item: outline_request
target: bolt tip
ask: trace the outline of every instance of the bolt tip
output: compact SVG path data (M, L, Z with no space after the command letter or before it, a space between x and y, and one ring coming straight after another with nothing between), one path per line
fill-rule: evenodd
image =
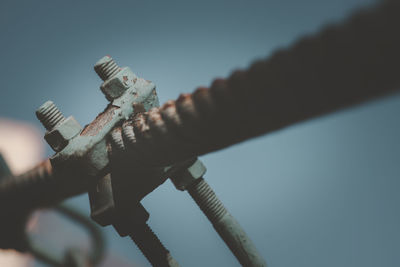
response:
M52 106L54 106L54 103L51 101L49 100L47 101L43 104L36 110L36 114L37 116L41 114L45 111L49 109Z
M110 55L107 55L103 57L96 62L94 66L95 69L101 66L102 66L107 63L114 60L112 58Z
M65 118L52 101L47 101L37 109L36 114L37 118L41 121L44 127L49 131L54 128L57 124L64 120Z
M111 56L107 55L102 58L94 65L94 69L95 71L103 81L105 81L109 79L119 72L120 70L119 66L115 63Z

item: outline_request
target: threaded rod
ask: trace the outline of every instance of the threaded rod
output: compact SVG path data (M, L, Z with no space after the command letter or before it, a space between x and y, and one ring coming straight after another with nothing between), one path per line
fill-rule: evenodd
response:
M176 260L172 257L170 253L164 246L161 242L156 235L148 225L149 224L145 223L134 227L134 228L130 235L130 237L150 263L154 266L167 267L178 267L179 265Z
M52 101L47 101L41 106L40 106L36 112L36 115L46 129L49 131L55 127L56 125L65 120L64 116L61 112L55 105Z
M99 76L103 81L105 81L109 79L115 75L120 71L120 68L111 57L107 55L108 56L106 56L102 58L95 64L94 69Z
M228 211L205 180L203 178L199 178L188 187L188 192L206 216L210 221L217 232L238 260L242 266L251 267L256 267L267 266L265 261L258 252L255 246L243 229L232 215Z
M217 222L225 215L229 212L227 210L223 204L218 198L215 193L204 179L200 178L191 185L188 189L189 193L196 203L207 217L212 223Z

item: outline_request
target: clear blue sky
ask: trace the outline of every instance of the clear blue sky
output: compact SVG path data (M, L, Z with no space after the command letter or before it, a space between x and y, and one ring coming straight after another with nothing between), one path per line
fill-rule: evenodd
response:
M208 85L217 76L224 77L234 69L248 66L255 59L267 56L277 48L286 46L304 34L311 34L327 23L340 21L355 8L374 1L348 0L201 1L19 1L3 0L0 4L0 47L1 55L0 74L1 82L0 115L33 123L40 127L34 115L35 109L48 99L53 100L66 115L73 115L83 125L89 122L105 107L106 101L99 89L100 80L93 71L93 63L106 54L110 54L123 66L130 66L135 73L157 84L161 103L177 97L179 93L193 91L198 85ZM398 210L400 181L400 125L398 117L400 110L400 95L394 95L296 125L215 153L202 157L208 168L206 178L229 209L247 231L271 267L302 266L364 266L400 266L400 218ZM233 257L187 194L177 191L168 181L142 202L152 215L149 222L182 266L239 266ZM131 261L147 266L147 262L127 239L120 239L112 229L106 229L112 251ZM88 213L88 196L81 196L72 202Z

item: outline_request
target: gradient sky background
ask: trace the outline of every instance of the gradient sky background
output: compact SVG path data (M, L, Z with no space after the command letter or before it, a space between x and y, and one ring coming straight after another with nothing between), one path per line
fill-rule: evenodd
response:
M161 103L177 97L179 93L193 91L197 86L208 85L217 76L224 77L234 69L248 66L255 59L267 56L280 47L285 47L304 34L312 34L327 23L341 21L357 7L370 4L374 1L348 0L200 1L21 1L1 0L0 5L0 49L1 53L0 75L1 83L0 116L25 121L41 127L34 115L35 109L48 99L53 100L66 115L73 115L83 125L90 122L107 103L99 88L101 82L93 70L93 63L108 53L122 66L129 66L140 76L153 81L157 86ZM298 266L400 266L400 217L399 212L400 190L400 125L398 115L400 111L400 95L398 94L296 125L262 137L201 157L208 168L206 178L224 203L246 230L271 267ZM142 201L151 214L149 223L182 266L239 266L236 261L188 195L177 191L168 181ZM122 239L109 227L105 229L113 253L144 266L149 264L128 239ZM82 210L89 214L87 195L71 200ZM62 229L55 229L66 236L71 234Z

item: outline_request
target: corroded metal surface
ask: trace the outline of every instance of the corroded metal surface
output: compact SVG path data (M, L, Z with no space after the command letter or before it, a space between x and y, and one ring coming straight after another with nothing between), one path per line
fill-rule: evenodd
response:
M192 94L183 94L175 101L168 101L163 106L138 115L130 120L123 132L132 147L130 156L134 162L139 157L144 164L153 165L164 165L220 149L255 136L277 130L283 127L398 90L400 86L400 77L397 65L400 59L400 36L397 29L400 24L400 3L396 1L387 1L378 8L361 12L347 20L344 24L326 27L320 34L304 38L288 49L278 51L267 60L255 62L248 70L235 71L228 79L216 79L209 88L199 88Z
M79 135L52 159L54 175L42 166L18 177L6 179L0 183L0 199L5 203L12 199L24 199L26 205L37 207L46 203L51 203L88 190L92 177L105 172L109 163L105 138L112 129L124 120L129 119L122 127L122 137L125 146L130 147L128 164L144 164L150 166L162 166L223 148L236 143L259 135L277 130L289 125L398 90L400 86L400 77L397 66L400 61L400 36L398 32L400 5L399 1L384 1L378 6L369 10L360 12L340 25L327 27L319 33L302 39L287 49L279 50L266 60L255 62L246 70L234 72L228 79L216 79L209 88L199 88L192 94L184 94L175 101L170 101L159 108L149 109L151 101L144 101L154 94L154 85L142 79L134 81L136 89L128 90L120 97L113 100L112 105L118 107L111 115L111 120L100 128L94 127L96 136ZM144 104L146 112L131 118L134 113L133 102Z
M110 57L105 57L96 66L96 70L103 79L102 91L111 102L103 112L79 134L74 135L60 146L56 146L57 154L25 174L0 180L0 207L14 233L18 233L26 216L31 209L55 203L66 198L90 190L99 190L100 194L94 195L99 201L93 205L92 216L102 225L112 224L122 236L130 234L150 261L158 262L160 254L163 262L175 266L175 262L169 253L143 223L149 218L139 201L181 168L187 168L198 155L205 154L271 131L400 89L400 76L396 67L400 59L400 36L397 29L400 24L400 1L385 1L375 8L360 12L341 25L328 27L315 36L306 37L287 49L277 51L267 60L255 62L246 70L236 71L226 79L216 79L209 88L199 88L191 94L182 94L176 101L169 101L159 108L154 84L136 76L127 68L119 68ZM191 182L186 179L175 180L177 187L188 191L243 266L264 266L265 263L244 231L224 207L196 170L189 170L186 174L195 180ZM20 236L3 233L1 247L27 249ZM48 131L63 121L56 113L42 118ZM101 184L110 172L115 176L109 183ZM131 228L139 219L141 227ZM155 242L145 243L143 237ZM155 254L152 250L154 246L158 247ZM111 187L112 191L103 190Z
M109 105L106 109L106 110L102 112L97 116L93 122L85 126L85 127L81 133L82 136L96 136L107 124L111 122L115 113L118 109L118 107L116 106Z

